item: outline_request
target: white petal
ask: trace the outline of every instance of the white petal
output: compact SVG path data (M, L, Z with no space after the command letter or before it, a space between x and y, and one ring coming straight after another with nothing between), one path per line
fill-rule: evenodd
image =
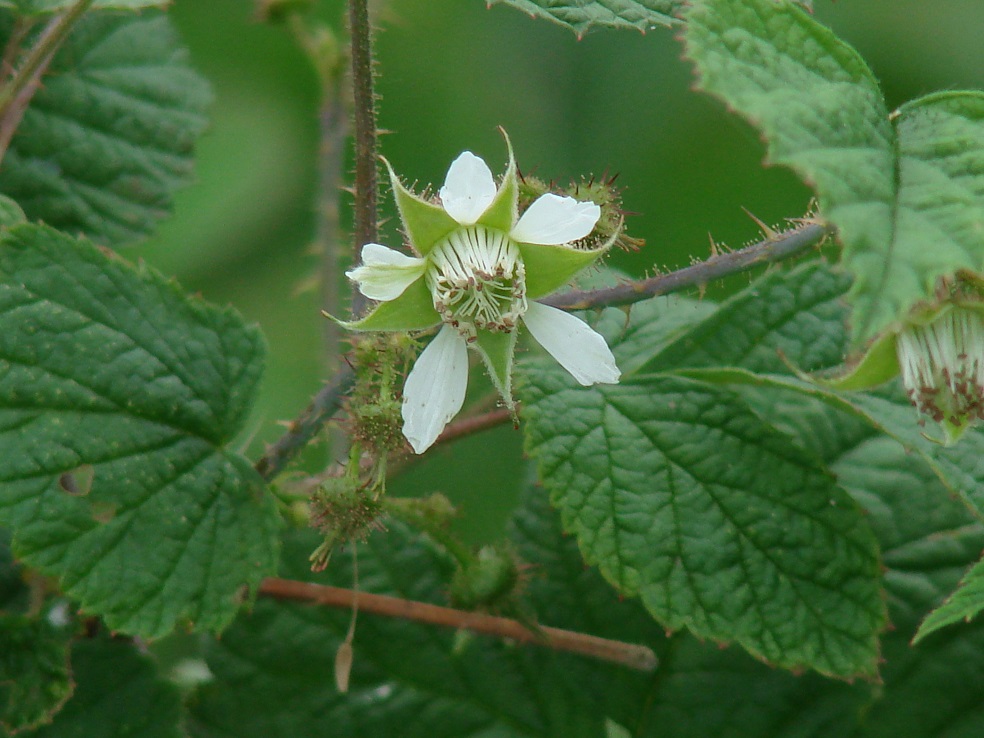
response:
M404 420L403 433L417 454L421 454L433 444L451 418L460 410L464 401L468 374L467 342L455 330L446 324L418 358L405 383L402 414Z
M582 202L570 197L563 197L550 193L546 193L536 200L523 214L510 234L513 239L522 243L545 245L558 245L568 243L587 236L595 226L601 214L601 208L593 202Z
M492 173L483 159L466 150L450 166L444 185L438 192L445 211L461 225L473 225L491 204L497 191Z
M619 382L620 372L614 358L603 337L578 318L561 310L535 302L530 302L523 319L532 336L581 384L585 386L598 383L613 384Z
M375 243L370 243L363 246L361 257L363 264L346 272L347 277L358 284L361 293L371 299L381 301L393 300L401 295L407 287L423 275L426 263L424 259L409 256Z

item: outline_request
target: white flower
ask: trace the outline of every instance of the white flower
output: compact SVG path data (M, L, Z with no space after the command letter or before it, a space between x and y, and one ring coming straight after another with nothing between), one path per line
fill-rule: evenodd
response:
M898 333L896 345L897 357L903 384L913 404L921 411L942 425L949 440L956 440L968 425L984 418L984 317L978 309L953 305L925 323L910 325Z
M346 273L365 296L383 303L367 317L348 326L359 330L406 330L444 323L436 338L424 349L406 380L403 404L404 434L417 454L427 450L464 403L468 372L467 347L480 353L498 390L511 408L511 373L518 323L524 323L533 337L582 385L619 382L620 372L604 338L579 319L561 310L532 301L557 289L608 248L578 249L570 244L591 234L601 214L598 205L548 193L541 196L517 219L518 184L512 155L501 185L497 188L490 170L482 159L466 151L453 162L439 191L441 206L422 200L405 189L391 170L394 190L407 236L419 256L411 257L378 244L366 244L362 251L362 264Z

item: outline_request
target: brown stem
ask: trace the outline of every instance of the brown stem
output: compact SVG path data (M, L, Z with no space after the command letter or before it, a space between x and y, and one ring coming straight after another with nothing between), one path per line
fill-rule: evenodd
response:
M714 280L746 271L759 265L776 262L801 253L817 245L833 231L828 227L814 222L809 222L788 231L774 235L760 242L739 250L714 256L704 261L684 269L642 280L623 283L611 288L582 291L571 291L554 295L540 301L545 304L567 310L577 310L630 304L685 288L704 285Z
M618 664L642 671L653 671L658 661L652 650L645 646L617 641L577 632L542 626L535 632L516 620L449 608L417 601L292 580L269 578L261 583L259 594L277 599L299 601L339 608L353 608L357 596L359 611L457 629L463 629L578 654Z
M378 198L377 165L377 128L372 60L372 37L367 0L349 0L349 21L351 40L352 81L353 87L355 154L354 215L355 224L354 245L356 256L363 245L378 240L377 206ZM367 301L356 289L353 294L352 309L353 316L359 316L364 310Z

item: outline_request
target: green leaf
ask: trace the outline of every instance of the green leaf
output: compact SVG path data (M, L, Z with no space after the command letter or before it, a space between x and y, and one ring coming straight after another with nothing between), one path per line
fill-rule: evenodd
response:
M31 219L112 245L135 241L151 233L156 222L170 212L173 190L188 183L192 172L192 147L207 123L203 114L210 97L206 83L188 66L186 51L181 47L167 18L158 14L128 15L95 13L85 16L56 55L11 144L0 170L0 191L16 200Z
M876 80L857 53L793 3L770 0L699 0L686 12L686 52L695 62L701 88L718 95L765 133L770 162L793 168L815 186L823 217L835 224L844 247L843 263L855 279L852 291L854 341L865 341L904 316L913 304L931 296L937 278L961 268L984 269L984 123L984 96L979 93L949 93L930 97L903 107L891 122Z
M18 12L23 15L55 13L67 9L73 5L78 0L15 0ZM91 9L96 10L100 9L109 10L138 10L146 8L163 8L170 4L170 0L94 0Z
M914 638L916 644L930 634L940 629L961 621L971 621L984 607L984 561L978 561L967 573L960 583L959 587L947 600L943 605L932 612L922 623Z
M182 700L176 688L160 678L152 661L138 652L134 645L123 641L102 637L76 643L72 651L73 668L78 686L74 695L49 725L25 735L29 738L63 738L67 736L98 736L102 738L184 738Z
M644 32L659 26L671 27L679 21L674 17L684 4L681 0L490 0L489 5L504 4L517 8L536 18L544 18L567 28L580 36L595 27L610 28L632 28Z
M53 626L46 617L32 617L0 613L0 731L16 732L50 722L53 716L71 695L74 687L69 666L69 648L70 634L66 629Z
M59 624L66 604L62 601L43 604L27 584L24 568L13 559L6 530L0 529L0 736L48 723L69 697L74 689L69 662L69 647L72 634L71 629Z
M17 203L9 197L0 194L0 227L7 227L26 222L26 215Z
M26 563L59 578L62 589L88 612L100 614L112 629L151 637L163 635L184 619L201 629L220 629L236 615L243 587L252 588L274 567L278 519L274 503L250 463L223 447L244 426L262 370L263 338L230 309L221 309L184 297L177 287L149 269L136 270L87 243L45 227L24 225L0 233L0 447L0 522L12 528L14 553ZM78 474L91 478L91 488L75 482Z
M547 369L533 373L522 397L529 453L538 461L539 475L562 514L565 529L577 536L586 558L625 594L639 596L653 615L669 629L686 628L700 637L736 642L764 660L789 668L811 667L823 673L847 677L875 672L878 634L884 619L879 593L877 546L859 511L811 456L791 446L788 438L761 421L737 395L697 382L657 375L638 377L617 385L578 390Z
M803 371L813 371L841 364L847 347L844 327L848 312L841 301L851 282L846 276L833 272L824 262L808 262L790 270L775 271L760 278L746 289L723 302L715 313L667 347L645 366L647 370L667 370L684 367L740 366L755 372L789 372L788 363Z

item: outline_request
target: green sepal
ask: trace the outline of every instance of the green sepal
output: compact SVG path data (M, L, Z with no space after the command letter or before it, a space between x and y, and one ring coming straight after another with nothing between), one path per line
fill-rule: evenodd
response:
M439 323L440 317L433 305L433 299L424 279L419 279L411 284L400 296L393 300L381 303L363 318L353 321L343 321L327 313L322 314L348 330L361 331L410 331L427 329Z
M527 298L536 299L552 293L570 282L577 273L591 264L606 252L613 241L610 241L600 248L588 250L576 249L566 245L558 245L518 244L526 269Z
M414 250L422 256L430 252L437 243L461 226L440 206L422 199L411 192L404 186L388 161L383 159L389 171L394 196L405 232Z
M478 224L501 231L508 234L517 221L518 191L517 170L512 146L507 134L502 130L508 150L508 165L498 190L493 200L477 222Z
M822 384L833 389L851 391L871 389L887 382L898 376L900 372L896 349L897 334L894 330L881 335L868 349L856 365L846 375L822 380Z
M472 345L480 355L496 388L506 403L508 408L513 409L514 403L511 391L511 380L517 333L516 329L506 333L483 331L478 331L476 343Z

